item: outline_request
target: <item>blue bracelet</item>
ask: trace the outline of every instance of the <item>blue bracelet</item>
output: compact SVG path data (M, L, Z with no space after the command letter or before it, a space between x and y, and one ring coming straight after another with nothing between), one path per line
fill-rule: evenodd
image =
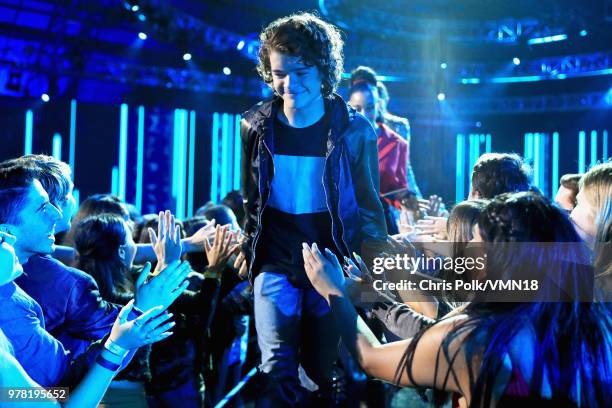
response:
M96 361L96 363L105 368L109 370L114 372L118 371L121 365L112 362L103 357L100 353L95 361Z

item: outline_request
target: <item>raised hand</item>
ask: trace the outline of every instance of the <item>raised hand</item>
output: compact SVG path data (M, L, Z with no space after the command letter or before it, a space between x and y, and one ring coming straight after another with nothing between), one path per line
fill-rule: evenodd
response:
M418 229L417 234L422 235L434 235L441 239L447 239L447 217L438 217L426 216L425 219L417 221L417 227Z
M410 234L414 233L415 229L415 212L411 209L401 205L400 215L398 225L399 232L403 234Z
M353 252L353 255L359 264L358 267L353 260L347 257L344 257L345 262L346 266L344 269L348 276L353 280L360 282L366 283L370 283L374 281L373 275L372 275L367 266L361 257L357 253Z
M221 273L226 266L230 258L238 249L238 244L231 244L234 239L234 234L227 230L230 228L226 225L221 227L222 226L216 225L214 241L212 244L207 240L204 241L204 246L208 261L208 269L212 272Z
M182 240L183 246L184 251L188 252L199 251L201 252L204 247L204 243L210 239L215 236L215 228L216 220L212 219L211 221L206 221L205 225L199 229L192 235Z
M156 268L156 272L160 271L173 261L179 260L182 253L182 246L180 236L180 226L176 225L174 216L168 209L164 212L159 212L158 227L157 235L152 228L148 229L150 240L157 258L158 263Z
M162 340L173 334L169 330L176 324L169 320L173 315L164 312L162 306L153 307L134 320L128 320L128 317L134 305L134 300L131 300L128 304L121 309L113 325L109 339L124 349L133 349Z
M238 272L238 276L242 279L246 279L248 276L248 264L245 257L244 252L240 251L237 256L234 262L233 266Z
M185 261L173 261L158 274L149 278L151 266L148 262L136 282L135 295L135 306L142 310L147 310L160 305L164 311L183 292L190 283L186 279L191 270L189 263Z
M325 256L320 252L315 242L311 247L304 242L302 251L306 273L310 281L319 294L321 295L329 302L332 295L343 295L344 287L345 280L342 268L335 255L329 249L325 249Z
M353 255L361 266L359 268L353 260L347 257L344 258L345 262L344 270L348 277L345 281L345 291L348 295L352 303L357 307L366 307L368 303L378 300L377 292L372 285L373 277L360 256L355 253Z

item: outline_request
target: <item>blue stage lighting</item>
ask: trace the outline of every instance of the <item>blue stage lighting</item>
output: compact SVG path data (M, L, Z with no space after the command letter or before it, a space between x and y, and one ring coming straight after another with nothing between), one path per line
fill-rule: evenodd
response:
M579 35L583 37L587 36L588 33L587 30L581 30L579 34L581 34Z
M183 54L183 60L186 61L190 61L192 59L192 55L190 53L187 53Z
M513 64L518 66L521 62L519 58L518 57L514 57L512 61L513 61Z
M145 40L146 40L148 36L147 35L147 34L143 32L139 32L138 35L139 39L144 41Z
M541 44L566 40L569 37L565 34L560 34L556 35L530 39L526 42L530 45Z
M245 41L244 40L240 40L237 45L237 50L241 50L243 49L245 45Z
M478 84L480 83L480 79L478 78L462 78L461 81L462 84Z
M224 67L223 69L223 73L226 75L231 75L231 69L228 67Z
M45 93L44 92L41 96L41 98L45 103L49 101L50 99L49 95Z
M32 154L33 140L33 111L28 109L26 113L25 130L25 138L24 151L24 155Z
M447 63L444 62L440 64L440 68L442 69L446 69L447 67Z
M438 101L444 101L445 99L445 94L441 92L442 93L438 93L437 97Z
M604 99L606 104L608 105L612 105L612 88L610 88L606 93Z

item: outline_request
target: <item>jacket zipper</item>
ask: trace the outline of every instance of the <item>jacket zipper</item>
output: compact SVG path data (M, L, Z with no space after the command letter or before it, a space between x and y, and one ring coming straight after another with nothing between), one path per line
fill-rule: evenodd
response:
M258 242L262 229L262 216L265 209L267 205L267 200L264 204L262 196L262 207L258 213L258 226L255 238L253 242L252 249L253 256L250 263L249 268L249 276L253 275L252 274L252 268L255 263L256 253L256 246ZM273 174L275 174L275 169L274 162L271 151L266 144L264 140L260 141L267 151L269 155L272 165ZM258 182L259 185L259 179Z
M324 173L322 182L323 184L324 193L326 197L326 205L330 214L332 222L332 240L334 240L334 216L332 210L329 205L329 200L327 190L327 186L325 182L325 174L327 167L327 162L333 151L334 151L337 145L333 144L332 149L326 155L324 167ZM340 189L338 189L338 219L342 229L342 233L340 238L342 243L346 247L347 251L349 248L344 238L344 226L341 219L339 212L340 201L339 197L340 193ZM337 248L341 253L343 249Z

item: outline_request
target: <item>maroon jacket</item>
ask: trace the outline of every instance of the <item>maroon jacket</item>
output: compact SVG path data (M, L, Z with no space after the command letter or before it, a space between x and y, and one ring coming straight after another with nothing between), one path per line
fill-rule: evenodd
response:
M383 123L378 122L378 135L377 139L380 183L380 193L383 194L396 190L407 188L407 182L406 165L408 158L408 143L400 136Z

